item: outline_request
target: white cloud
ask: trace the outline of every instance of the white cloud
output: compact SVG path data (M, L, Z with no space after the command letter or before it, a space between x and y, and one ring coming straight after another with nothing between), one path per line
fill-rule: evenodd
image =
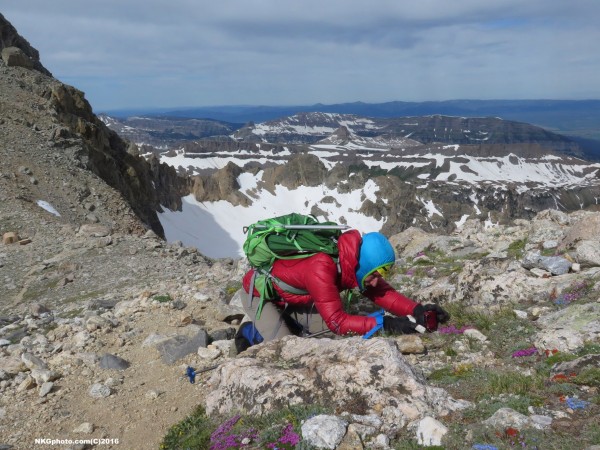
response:
M170 2L129 0L90 3L73 0L22 0L2 7L5 16L30 43L40 51L42 62L56 77L83 90L96 110L141 106L191 106L235 104L301 104L358 101L374 102L396 100L414 101L465 98L600 98L600 85L596 82L600 61L595 47L600 38L596 20L600 11L600 3L592 0L565 2L561 0L503 0L498 2L429 0L410 3L387 0L368 2L344 0L289 2L258 0L244 2L175 0Z

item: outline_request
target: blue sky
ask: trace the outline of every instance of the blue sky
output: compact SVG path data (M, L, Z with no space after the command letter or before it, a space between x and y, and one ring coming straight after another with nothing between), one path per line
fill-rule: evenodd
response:
M95 2L76 0L0 0L0 11L40 53L42 62L59 80L83 90L96 112L118 108L171 107L223 105L302 105L320 103L448 100L453 99L600 99L600 0L369 0L305 0L294 2L278 0L143 0L106 0Z

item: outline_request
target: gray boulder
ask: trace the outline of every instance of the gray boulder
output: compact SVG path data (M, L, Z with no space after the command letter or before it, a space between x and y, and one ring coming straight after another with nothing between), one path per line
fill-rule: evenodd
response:
M573 263L562 257L558 256L546 257L548 256L542 256L538 251L529 251L524 257L521 264L524 268L529 269L537 268L545 270L549 272L553 275L562 275L568 273Z
M156 348L159 352L162 361L166 364L173 364L178 360L190 354L198 352L199 347L206 347L209 342L209 336L205 329L199 329L193 336L179 335L160 341L156 344Z
M536 323L542 329L535 335L534 344L538 349L556 349L562 352L572 352L582 346L587 341L597 341L600 337L600 303L591 303L589 304L572 304L565 308L547 315L540 318Z
M339 417L327 415L318 415L307 420L301 427L303 440L309 445L321 449L336 449L338 445L343 439L347 429L348 423Z
M105 369L126 370L130 365L130 363L124 359L115 355L110 354L106 353L100 359L99 364L100 368Z
M584 267L595 267L600 266L600 240L585 240L577 243L575 250L575 259ZM600 236L597 237L600 239Z

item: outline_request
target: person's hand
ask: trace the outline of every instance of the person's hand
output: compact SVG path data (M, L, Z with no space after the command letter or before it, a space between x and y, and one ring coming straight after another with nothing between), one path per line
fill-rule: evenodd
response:
M383 321L383 328L385 332L392 334L412 334L417 333L416 328L418 324L415 322L413 322L406 317L400 317L384 316Z
M417 304L413 310L413 315L418 325L422 325L427 331L431 332L436 331L439 323L444 323L448 321L450 317L449 313L442 308L436 304ZM430 321L425 319L428 312L431 314L435 314L435 319L434 323L425 323Z
M424 307L424 311L435 311L436 313L438 323L447 323L450 318L450 314L446 311L440 306L436 304L426 304L422 307Z

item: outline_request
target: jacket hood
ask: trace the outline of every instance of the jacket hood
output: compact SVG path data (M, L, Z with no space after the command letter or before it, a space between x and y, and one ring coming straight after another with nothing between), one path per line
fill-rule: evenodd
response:
M376 232L368 233L363 236L359 251L358 266L356 270L356 278L359 289L364 291L364 279L369 275L378 269L386 265L394 264L395 260L395 254L392 246L388 240L383 234Z

